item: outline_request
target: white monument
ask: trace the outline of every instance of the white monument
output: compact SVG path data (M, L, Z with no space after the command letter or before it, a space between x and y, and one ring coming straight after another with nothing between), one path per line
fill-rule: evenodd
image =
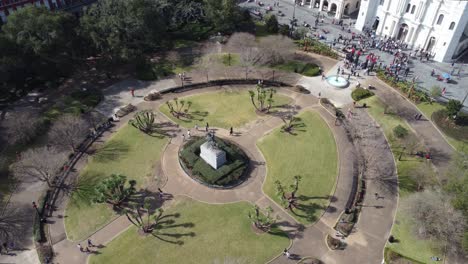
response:
M226 153L218 147L217 147L215 142L214 139L214 134L208 134L207 138L208 138L207 142L203 143L200 147L200 157L212 167L215 169L217 169L223 165L226 161Z

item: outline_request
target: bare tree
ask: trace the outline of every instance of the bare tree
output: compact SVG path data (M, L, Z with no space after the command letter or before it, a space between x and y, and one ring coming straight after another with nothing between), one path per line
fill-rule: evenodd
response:
M279 35L272 35L267 37L260 39L259 44L259 48L262 52L264 57L264 62L271 65L275 65L283 62L287 60L295 51L296 47L293 41L289 38L285 36Z
M95 111L89 111L84 117L86 121L90 124L95 131L97 131L98 126L104 123L107 119L102 113Z
M254 66L263 64L264 55L258 47L254 36L250 34L246 33L234 33L230 38L228 42L228 49L239 53L240 65L244 68L245 72L245 77L247 80L250 69Z
M424 189L426 185L433 183L434 175L434 171L430 162L427 162L417 170L415 170L409 175L411 179L415 182L416 186L416 191L420 191Z
M9 138L12 143L20 143L24 144L30 141L37 135L39 127L41 123L38 115L30 112L18 112L13 114L9 118L10 122L9 131Z
M221 66L218 59L216 57L217 53L218 55L216 44L210 43L205 43L202 48L201 51L203 55L199 58L197 62L198 66L202 69L206 76L206 80L208 83L209 79L209 75L212 70L212 69L217 68Z
M56 148L41 147L39 148L29 149L21 154L21 159L14 164L13 165L13 172L16 178L20 180L25 180L29 178L35 178L39 180L47 183L49 187L55 186L54 181L57 174L60 170L64 164L66 160L66 154L56 149Z
M89 131L89 127L87 122L83 118L71 114L67 114L62 116L54 123L49 132L49 138L53 144L63 147L70 147L73 151L77 150L78 145L83 141Z
M461 212L453 208L453 207L450 201L450 197L439 191L425 190L426 191L413 194L406 199L402 201L402 205L405 211L413 218L416 224L414 232L426 238L435 239L441 241L446 248L455 253L460 247L466 225L466 223Z
M171 63L171 67L174 68L176 67L176 65L180 60L181 59L179 53L175 51L169 51L166 55L165 59L169 62Z
M30 214L22 208L7 208L0 216L0 240L3 242L10 242L17 241L24 237L25 232L30 224L28 221L28 217L30 217Z

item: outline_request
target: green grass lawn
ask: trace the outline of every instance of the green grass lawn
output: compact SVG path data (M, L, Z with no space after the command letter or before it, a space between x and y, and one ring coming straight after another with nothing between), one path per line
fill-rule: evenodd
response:
M361 101L369 106L368 110L371 115L379 124L383 130L389 142L397 163L397 167L399 180L400 199L405 199L406 196L416 191L415 184L411 177L411 174L427 165L424 159L418 158L413 155L408 155L404 154L401 161L398 161L398 157L401 150L401 142L393 136L393 128L398 125L405 127L413 137L417 138L411 130L409 125L397 115L388 114L384 114L384 104L375 96ZM434 243L430 240L420 239L414 235L414 224L411 219L398 207L395 223L392 228L392 235L400 242L391 244L387 243L388 248L406 258L416 260L425 263L432 263L430 257L434 256L443 257L442 253L436 248ZM431 174L427 175L431 184L437 184L436 174L432 170Z
M250 221L247 216L248 212L253 207L246 202L218 205L212 205L199 202L187 198L177 197L165 211L165 215L181 214L178 218L171 216L165 220L174 220L173 224L166 225L164 229L159 231L161 239L150 235L146 236L138 235L136 227L131 227L103 248L98 255L91 256L89 263L93 264L104 263L226 263L225 259L242 261L234 263L265 263L283 251L289 244L289 239L282 231L274 230L274 234L257 234L252 231ZM162 238L172 242L163 242ZM174 243L180 240L179 244Z
M170 118L171 120L184 127L189 128L193 128L197 123L199 127L204 127L208 121L210 127L218 127L228 129L232 126L236 129L254 120L258 117L252 104L247 89L240 90L224 91L204 93L178 99L193 102L190 112L194 119L177 119L170 113L166 103L160 107L160 111ZM273 104L272 111L278 110L277 106L288 104L293 100L288 97L277 94L274 97L275 103Z
M288 72L294 72L310 77L317 76L320 74L319 67L317 65L300 61L292 60L294 61L289 61L275 66L276 69Z
M121 174L137 181L137 187L140 188L148 185L154 174L159 163L162 150L169 139L153 137L144 134L132 126L127 125L114 134L111 139L107 142L94 154L86 167L81 173L78 181L86 186L93 186L98 182L112 174ZM73 193L66 210L66 214L65 223L68 239L76 241L83 239L101 227L108 223L114 218L115 214L108 205L100 204L94 204L90 202L90 196L86 191Z
M297 135L291 135L283 132L278 128L260 140L257 144L265 157L268 167L267 177L263 188L266 194L278 203L281 203L276 194L276 188L274 182L279 180L283 185L288 186L292 184L294 175L301 175L302 178L297 195L299 199L299 208L295 212L290 214L302 223L307 224L316 221L328 204L330 196L336 180L337 174L337 152L334 138L328 126L318 113L314 112L306 112L300 115L305 126L301 131L297 131Z
M445 106L439 103L433 102L435 103L430 104L430 103L425 102L423 103L419 103L417 106L421 112L422 112L429 118L431 118L432 114L437 111L445 109ZM468 151L468 142L462 140L456 139L444 133L444 135L447 139L448 141L456 150L461 151ZM442 129L439 130L443 131Z

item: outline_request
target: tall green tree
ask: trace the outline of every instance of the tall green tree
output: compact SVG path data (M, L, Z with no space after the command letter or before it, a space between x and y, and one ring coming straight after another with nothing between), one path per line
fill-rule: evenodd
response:
M216 31L227 33L233 32L237 29L236 24L242 23L243 14L237 5L236 0L205 0L205 11L207 19L212 23Z
M91 40L98 52L112 60L125 60L135 58L145 52L154 50L161 45L165 38L165 34L167 26L165 21L166 15L162 12L166 6L166 1L146 0L129 0L125 1L117 0L101 0L87 9L84 15L81 19L81 32Z
M265 23L266 29L268 33L277 34L279 31L279 24L277 19L275 15L272 15L268 16Z
M54 12L42 7L29 6L21 9L9 16L8 21L2 28L5 37L23 49L24 53L37 55L43 60L54 63L59 64L70 59L74 51L73 46L73 42L76 37L76 20L71 14L62 12Z

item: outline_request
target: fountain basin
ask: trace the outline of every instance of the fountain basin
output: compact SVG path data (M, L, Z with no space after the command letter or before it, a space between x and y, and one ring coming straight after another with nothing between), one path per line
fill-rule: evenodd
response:
M327 82L331 85L338 88L345 88L349 85L349 81L347 80L343 77L335 75L333 75L326 78Z

